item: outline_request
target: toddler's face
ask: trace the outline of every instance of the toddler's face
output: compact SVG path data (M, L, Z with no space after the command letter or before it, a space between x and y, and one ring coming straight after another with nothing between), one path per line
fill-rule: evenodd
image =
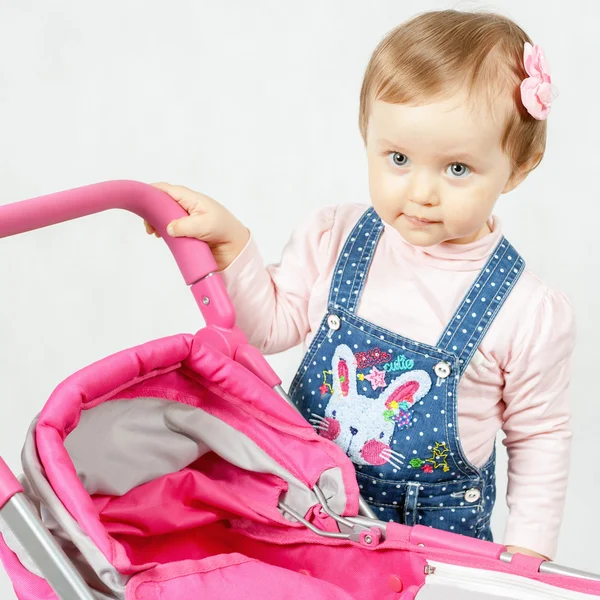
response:
M501 146L505 123L499 115L494 118L485 111L473 110L466 101L459 103L454 99L418 106L401 105L375 101L372 107L367 134L367 146L370 194L373 206L384 221L394 227L409 243L419 246L429 246L446 241L469 243L490 233L486 223L500 194L513 188L516 184L511 178L511 163Z

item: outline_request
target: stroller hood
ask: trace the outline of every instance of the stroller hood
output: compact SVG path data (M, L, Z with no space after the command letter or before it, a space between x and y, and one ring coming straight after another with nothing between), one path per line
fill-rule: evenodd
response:
M240 365L191 335L180 335L151 342L101 360L70 377L57 388L42 411L34 429L36 453L42 472L62 505L109 562L122 573L132 573L155 564L142 549L167 535L184 537L193 530L226 519L242 518L264 524L293 525L277 507L280 500L310 520L320 518L328 530L327 517L315 515L313 508L319 502L311 490L318 485L333 510L342 515L358 514L358 490L352 466L338 446L318 436L309 424L275 392ZM23 460L30 479L35 486L34 458L26 450Z

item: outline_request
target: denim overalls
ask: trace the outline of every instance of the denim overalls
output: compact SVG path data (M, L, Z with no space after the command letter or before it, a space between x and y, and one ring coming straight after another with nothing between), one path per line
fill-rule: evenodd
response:
M321 435L339 445L355 465L362 495L381 520L390 520L410 525L420 524L491 541L490 518L495 500L495 451L483 468L474 467L464 455L457 427L457 386L470 361L524 268L524 262L511 245L503 238L472 286L435 347L402 337L356 316L364 283L384 225L371 207L360 219L346 241L335 268L329 295L327 313L303 360L290 388L291 399Z

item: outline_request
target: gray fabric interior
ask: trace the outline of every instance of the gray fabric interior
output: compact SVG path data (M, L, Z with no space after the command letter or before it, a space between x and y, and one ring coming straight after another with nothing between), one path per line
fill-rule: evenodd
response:
M88 493L121 496L136 487L166 474L179 471L209 451L208 447L170 430L165 423L164 416L170 402L154 398L141 398L134 400L117 400L101 404L91 409L83 411L78 425L67 437L64 443L81 481Z
M125 599L125 587L129 577L121 574L111 565L98 548L82 530L58 498L46 478L39 460L36 449L34 432L37 421L34 421L29 430L22 453L22 463L25 475L23 486L27 496L37 509L44 523L62 545L64 550L90 584L98 588L104 585L110 594L96 593L99 599L110 598ZM27 552L22 547L21 552ZM19 556L16 550L12 550Z
M283 500L302 515L317 502L314 494L245 435L199 408L158 398L138 398L130 400L116 400L104 403L82 413L79 424L65 441L65 446L86 489L91 494L122 495L135 487L169 473L180 471L210 450L229 462L246 470L277 475L288 483L288 491ZM343 512L347 501L340 468L334 468L323 472L319 484L334 511Z

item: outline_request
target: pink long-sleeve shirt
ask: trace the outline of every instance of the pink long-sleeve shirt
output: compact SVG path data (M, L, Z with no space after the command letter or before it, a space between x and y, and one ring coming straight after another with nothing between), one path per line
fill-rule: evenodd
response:
M551 558L555 554L566 492L571 438L569 400L570 367L575 338L574 314L569 300L526 270L512 291L458 386L458 420L461 443L470 462L481 467L489 458L499 429L503 429L509 458L508 503L510 512L503 543L525 547ZM337 258L350 231L368 206L348 204L321 209L295 231L278 264L265 266L253 238L223 275L238 314L238 323L251 342L266 354L278 353L302 343L307 349L326 311L330 283ZM469 245L444 243L428 248L411 247L392 226L386 224L370 268L357 315L399 335L434 346L502 235L498 218L490 220L491 234Z

